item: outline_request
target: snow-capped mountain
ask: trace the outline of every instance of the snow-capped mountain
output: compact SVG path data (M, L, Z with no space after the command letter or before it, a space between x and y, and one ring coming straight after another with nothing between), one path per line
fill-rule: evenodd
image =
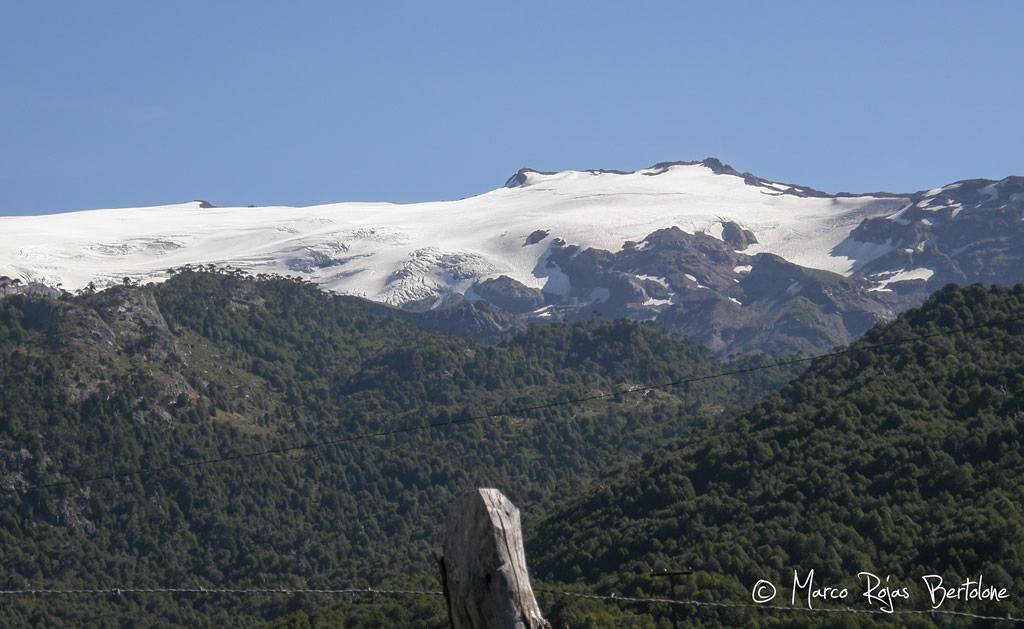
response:
M484 302L526 321L595 315L648 319L698 339L719 353L825 347L848 341L875 322L921 301L931 290L951 281L1022 282L1024 178L1014 177L997 182L972 180L917 194L828 195L805 187L766 181L709 159L699 163L666 163L636 172L595 171L546 173L523 169L493 192L457 201L410 204L344 203L302 208L280 207L218 208L203 202L132 209L95 210L47 216L0 218L0 275L76 290L91 282L101 287L127 277L144 282L165 279L169 269L186 265L230 265L254 274L275 273L302 277L330 290L412 310L438 312Z

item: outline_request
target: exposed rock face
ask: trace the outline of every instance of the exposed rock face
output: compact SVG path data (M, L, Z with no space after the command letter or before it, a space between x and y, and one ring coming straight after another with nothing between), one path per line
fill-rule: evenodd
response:
M0 276L0 298L16 294L39 295L55 299L59 299L62 292L58 289L39 282L35 282L23 283L20 278L11 278L7 276Z
M358 304L380 314L399 317L421 326L439 329L457 336L468 337L487 343L497 343L526 327L525 323L515 316L484 301L466 301L459 295L448 299L440 308L417 311L401 309L355 297L344 296L338 297L348 303Z
M17 297L23 299L24 327L42 332L47 344L62 359L63 367L59 377L64 391L73 402L85 400L110 384L112 376L120 369L117 356L128 356L136 366L146 365L160 394L159 399L138 400L138 405L129 411L130 418L139 423L166 426L173 420L164 408L183 394L191 398L196 395L182 374L185 358L161 313L151 291L147 288L120 286L95 296L96 302L90 307L32 296Z
M527 182L527 177L529 173L548 174L554 174L553 172L539 171L529 168L522 168L505 182L504 187L509 188L513 188L525 185Z
M118 286L102 294L103 302L96 307L100 315L113 333L114 341L138 363L151 363L162 367L159 371L159 389L163 397L154 404L141 400L139 407L133 410L132 416L135 421L146 424L167 425L172 419L162 408L182 394L191 397L196 394L180 372L186 360L166 322L150 289L143 287Z
M514 314L521 314L535 310L544 303L544 296L540 290L528 287L507 276L503 275L496 278L484 280L473 285L473 291L485 300L501 309Z
M525 324L513 315L485 302L477 301L467 301L459 304L420 313L410 319L420 325L435 328L461 336L474 338L486 343L496 343L524 328Z
M782 353L819 350L851 341L877 321L893 317L898 311L891 295L868 292L864 283L830 272L801 267L772 254L745 255L731 247L745 245L741 230L732 244L705 234L689 234L674 226L651 234L641 243L628 243L619 253L569 246L553 249L548 262L568 276L571 288L569 296L560 299L548 294L551 310L537 315L524 315L527 321L542 321L551 315L571 319L593 316L618 317L646 320L701 343L718 355L755 352Z
M866 219L838 248L855 248L862 243L889 248L888 252L857 270L859 278L882 283L900 270L926 269L932 273L918 281L929 292L951 282L964 283L978 282L1011 285L1021 280L1022 258L1024 254L1024 177L1010 177L1001 181L970 180L918 195L900 211L890 217ZM890 282L884 288L894 290Z
M144 288L118 286L111 289L106 297L110 300L99 308L100 315L111 327L123 348L142 352L146 360L152 361L183 360L174 336L170 331L151 291Z
M544 240L549 234L549 230L536 230L530 234L524 242L524 246L535 244Z
M744 251L749 245L757 243L757 239L751 231L744 229L732 221L722 223L723 228L722 239L737 251Z

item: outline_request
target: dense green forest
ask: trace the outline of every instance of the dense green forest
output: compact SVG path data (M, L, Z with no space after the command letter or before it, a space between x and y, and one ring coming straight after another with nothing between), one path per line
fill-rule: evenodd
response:
M0 589L229 588L438 588L434 558L445 511L457 494L472 487L497 486L523 509L527 522L662 444L698 433L791 379L798 367L764 369L667 388L642 387L766 365L766 358L721 365L699 349L651 328L625 321L560 323L532 328L494 347L426 330L327 295L308 284L282 278L184 270L159 286L124 286L55 300L18 294L0 300ZM444 621L442 601L354 596L344 612L328 609L338 597L294 594L126 594L3 595L4 621L15 626L253 626L280 617L283 623L303 622L304 614L350 614L358 626L395 616L393 626ZM638 392L579 403L572 401L640 387Z
M523 510L528 560L543 611L556 627L671 627L671 609L664 604L572 598L563 592L666 599L670 586L650 571L692 569L677 585L678 598L740 607L678 606L684 626L1001 626L1007 623L951 616L831 614L755 609L751 593L761 579L778 586L771 605L807 607L807 586L794 587L794 576L850 591L844 598L811 597L813 607L879 609L885 602L865 599L862 571L890 578L896 612L931 608L922 575L937 574L951 587L983 575L985 587L1006 588L1009 597L997 602L946 600L939 609L999 617L1024 615L1024 368L1024 288L951 287L796 376L797 365L773 369L764 357L721 365L691 345L639 324L601 321L535 326L493 347L421 329L289 279L184 270L161 286L126 286L56 300L20 295L0 299L0 589L242 588L438 590L434 560L445 510L459 492L478 485L499 487ZM14 626L135 626L446 627L441 596L371 594L127 593L3 595L4 623ZM637 388L633 393L573 402Z
M1009 597L1001 601L945 600L938 609L999 617L1024 615L1024 285L1014 288L948 287L933 295L925 305L873 330L841 355L816 360L803 375L743 413L724 419L644 456L643 461L551 512L529 533L527 551L533 576L545 581L585 584L585 592L634 597L668 597L668 584L649 577L650 570L693 569L693 576L681 577L677 597L691 600L751 605L755 586L763 578L778 588L774 605L806 607L809 587L798 586L794 604L794 575L803 583L814 569L814 585L849 589L842 599L812 598L813 607L882 609L887 603L865 597L870 572L910 598L892 598L891 610L926 610L934 607L922 576L939 574L948 588L983 577L983 585L1006 589ZM689 627L848 626L1005 626L1009 623L946 616L825 614L686 606L678 610ZM573 626L668 626L670 612L666 606L557 599L549 601L548 615Z

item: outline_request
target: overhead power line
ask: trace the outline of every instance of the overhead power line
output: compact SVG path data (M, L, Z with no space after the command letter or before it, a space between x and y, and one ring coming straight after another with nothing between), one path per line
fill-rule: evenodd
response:
M894 610L890 612L879 609L827 608L812 608L789 606L767 605L751 603L727 603L703 601L654 598L645 598L597 595L545 589L539 589L535 592L553 595L612 602L659 604L717 608L752 609L764 611L803 612L831 614L842 613L890 616L903 615L943 615L985 620L1024 623L1024 619L1008 616L988 616L950 610L935 609L927 610Z
M963 617L978 620L1024 623L1024 618L984 615L958 611L937 609L923 610L894 610L890 612L878 609L828 608L814 608L757 604L753 603L729 603L680 599L648 598L589 594L551 589L536 589L536 593L613 603L638 603L705 608L757 610L761 612L805 612L823 614L853 614L891 616L905 616L910 615ZM444 592L438 591L362 588L328 589L276 588L163 588L113 587L112 588L42 589L0 590L0 596L18 597L58 595L113 596L137 594L172 594L208 595L219 594L244 595L260 594L265 595L281 594L294 595L351 595L444 596Z
M0 590L0 595L11 596L55 595L110 595L139 594L287 594L313 594L336 595L341 594L410 595L440 596L444 593L440 591L425 591L369 588L325 589L267 588L207 588L203 587L183 588L151 588L129 587L111 587L113 588L43 589Z
M281 454L390 436L472 423L505 416L522 414L632 394L637 392L662 389L748 373L798 364L865 351L870 351L943 336L948 336L985 328L1000 326L1024 320L1024 314L960 328L954 328L882 343L857 346L813 356L795 358L713 374L654 384L636 385L620 391L598 393L570 399L423 424L344 436L336 438L193 461L157 466L116 471L99 475L2 489L7 493L23 492L82 484L140 475L146 475L277 454Z

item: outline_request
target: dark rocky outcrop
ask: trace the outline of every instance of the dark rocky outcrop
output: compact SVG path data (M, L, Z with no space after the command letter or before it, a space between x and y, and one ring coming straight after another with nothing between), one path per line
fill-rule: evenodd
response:
M525 323L514 315L484 301L467 301L459 294L455 294L445 300L441 306L433 309L418 311L407 310L351 296L338 296L345 302L367 308L376 313L400 318L420 326L437 329L462 337L472 338L481 342L495 344L525 328Z
M521 314L535 310L544 303L544 296L540 290L528 287L508 276L503 275L496 278L492 278L478 282L473 285L473 291L479 296L488 302L501 309L514 314Z
M103 296L105 300L98 309L101 316L114 332L116 340L123 348L142 353L147 361L183 361L184 359L177 345L176 339L169 329L152 293L149 289L136 287L117 286L108 290Z
M526 239L524 243L524 246L535 244L542 241L549 235L549 230L544 230L538 229L531 233Z
M751 231L744 229L732 221L722 223L723 228L722 239L736 250L741 251L745 250L749 245L757 243L757 239Z

